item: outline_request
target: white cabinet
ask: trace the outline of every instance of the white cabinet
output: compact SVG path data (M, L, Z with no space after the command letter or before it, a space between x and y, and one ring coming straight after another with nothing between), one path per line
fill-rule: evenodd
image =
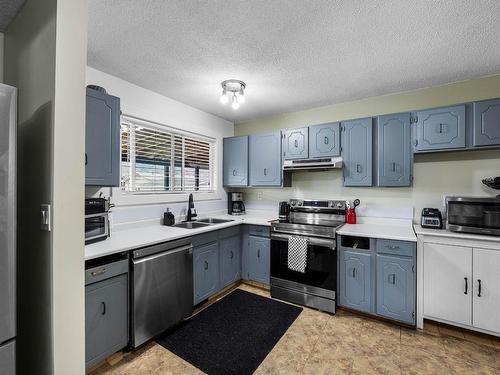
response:
M481 249L473 248L473 274L474 280L473 301L473 325L478 328L496 332L500 332L500 320L499 316L500 308L500 251L496 250Z
M429 243L424 243L424 314L427 316L467 325L472 325L471 307L472 303L472 290L471 286L472 272L472 248Z
M500 249L486 249L452 244L434 243L424 242L423 247L423 314L425 318L435 319L444 322L491 333L500 334L500 320L497 315L500 310Z

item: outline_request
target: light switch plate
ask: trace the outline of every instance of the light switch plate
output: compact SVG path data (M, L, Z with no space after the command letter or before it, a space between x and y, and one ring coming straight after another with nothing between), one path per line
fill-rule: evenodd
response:
M52 227L52 218L51 205L49 204L41 204L40 207L40 226L41 230L46 231L51 231Z

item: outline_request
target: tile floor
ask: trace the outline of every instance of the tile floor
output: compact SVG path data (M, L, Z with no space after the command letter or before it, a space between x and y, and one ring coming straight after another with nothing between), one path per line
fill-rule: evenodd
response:
M431 374L500 374L500 341L484 335L477 335L467 331L428 323L423 332L405 328L341 311L334 316L304 307L304 310L257 369L255 374ZM156 343L152 342L132 353L127 354L117 363L113 365L107 363L93 371L92 375L114 374L202 374L202 372ZM270 292L243 284L239 288L268 297Z

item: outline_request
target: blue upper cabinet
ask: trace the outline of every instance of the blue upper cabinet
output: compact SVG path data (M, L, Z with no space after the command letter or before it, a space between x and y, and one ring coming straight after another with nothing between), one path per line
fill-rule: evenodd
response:
M372 147L373 127L372 118L363 118L365 119L352 120L346 121L342 123L343 131L343 141L342 139L343 148L342 153L344 161L344 186L372 186Z
M332 122L334 123L329 123L314 125L309 127L309 158L315 158L332 157L340 155L340 122Z
M411 143L410 113L400 113L389 115L379 116L377 127L378 150L377 173L377 186L411 186L411 156L412 158Z
M283 153L284 159L288 160L293 159L304 159L308 158L309 152L308 153L309 143L308 138L309 134L307 126L303 128L291 129L282 130L282 135L283 139L282 141Z
M239 136L237 137L223 138L223 185L229 187L242 187L248 185L248 136Z
M426 110L416 112L416 128L415 151L427 151L453 149L465 148L466 144L465 125L465 104L456 106Z
M86 119L85 152L85 184L96 186L119 186L120 182L120 99L99 91L87 88L86 95Z
M281 131L271 133L252 135L249 138L249 151L250 185L253 186L281 186Z
M500 145L500 99L494 99L485 101L477 102L473 103L474 111L474 123L473 146L495 146Z

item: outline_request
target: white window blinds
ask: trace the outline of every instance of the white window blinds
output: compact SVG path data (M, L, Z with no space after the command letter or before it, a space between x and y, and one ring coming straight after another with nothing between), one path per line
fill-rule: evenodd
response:
M122 120L121 133L121 184L122 190L133 192L176 192L215 191L215 170L215 142L209 139L181 133L174 129L123 116Z

